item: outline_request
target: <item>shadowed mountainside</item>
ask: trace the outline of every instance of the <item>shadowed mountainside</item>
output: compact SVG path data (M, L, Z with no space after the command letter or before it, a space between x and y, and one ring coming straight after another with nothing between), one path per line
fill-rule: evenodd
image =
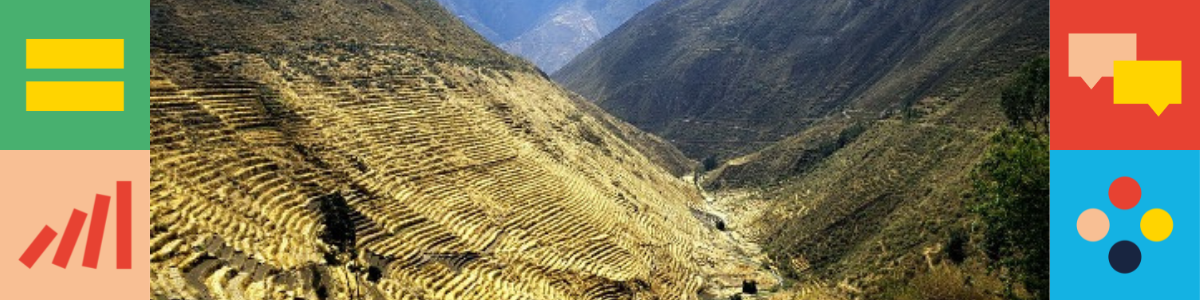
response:
M978 56L1024 23L1043 22L1045 2L1021 0L962 1L935 0L903 1L813 0L668 0L656 3L595 44L554 75L560 83L594 101L609 112L641 128L666 138L694 159L716 156L728 158L756 151L812 126L815 122L843 111L874 115L897 112L931 93L930 88L945 81L979 82L1001 70L988 65L965 77L947 77L950 71L974 60L1008 59Z
M972 209L975 202L973 176L998 130L1008 126L1000 104L1001 95L1024 64L1048 53L1048 4L1037 3L1028 14L980 47L974 54L924 76L929 78L910 88L897 81L869 90L846 108L814 121L800 132L752 153L730 159L704 177L704 183L719 195L737 196L723 206L747 206L752 213L737 216L744 222L733 226L754 235L783 273L797 282L786 289L800 299L990 299L1034 296L1018 286L1014 292L1007 289L1016 276L1002 269L990 269L996 261L983 247L985 227ZM917 98L889 104L888 99L896 99L885 87L919 89ZM897 105L897 109L874 110L877 105Z

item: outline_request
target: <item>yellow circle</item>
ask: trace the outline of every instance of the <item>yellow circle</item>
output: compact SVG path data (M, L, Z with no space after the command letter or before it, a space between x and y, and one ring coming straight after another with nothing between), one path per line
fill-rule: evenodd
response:
M1159 242L1168 238L1173 228L1173 221L1170 215L1166 211L1156 208L1148 211L1142 217L1140 225L1143 235L1148 239L1155 242Z

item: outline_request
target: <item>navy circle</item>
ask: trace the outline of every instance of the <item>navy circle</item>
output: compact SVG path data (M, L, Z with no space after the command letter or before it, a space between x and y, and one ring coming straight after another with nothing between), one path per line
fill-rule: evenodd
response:
M1126 274L1134 271L1139 267L1142 257L1139 247L1134 243L1130 241L1119 241L1112 246L1109 253L1109 261L1112 268L1119 273Z

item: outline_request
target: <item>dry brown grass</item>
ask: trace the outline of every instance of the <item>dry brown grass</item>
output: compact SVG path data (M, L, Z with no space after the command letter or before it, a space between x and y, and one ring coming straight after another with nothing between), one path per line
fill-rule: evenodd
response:
M878 298L885 299L910 300L972 300L997 299L985 292L985 286L990 284L986 278L981 282L977 282L978 274L973 271L966 271L958 265L942 264L926 271L915 275L907 283L901 280L889 281L884 291Z

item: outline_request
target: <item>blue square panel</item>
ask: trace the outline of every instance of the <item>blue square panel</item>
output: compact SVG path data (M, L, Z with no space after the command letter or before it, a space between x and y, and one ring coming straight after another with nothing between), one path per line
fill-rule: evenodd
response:
M1055 150L1051 152L1051 220L1050 245L1051 297L1065 299L1200 299L1200 195L1200 151L1151 151Z

